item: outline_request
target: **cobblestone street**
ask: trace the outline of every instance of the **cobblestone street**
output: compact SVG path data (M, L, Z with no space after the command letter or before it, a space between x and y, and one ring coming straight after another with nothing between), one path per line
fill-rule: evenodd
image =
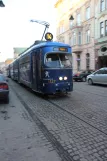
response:
M0 160L5 161L6 159L10 161L15 160L25 161L26 160L31 161L46 160L50 160L61 161L59 160L68 161L107 161L107 98L106 100L107 92L107 86L90 86L86 83L80 82L74 82L74 90L71 94L60 96L55 96L43 97L36 94L29 89L22 86L13 81L9 80L10 87L11 91L10 96L10 102L9 106L1 104L0 112L1 110L0 119L1 134L0 140L1 144L0 145ZM19 122L19 115L23 116ZM33 136L29 139L24 136ZM7 112L3 114L3 110L6 110ZM7 128L12 125L12 128ZM19 137L18 134L16 134L20 131ZM15 123L17 125L15 128ZM6 120L4 119L6 116ZM15 122L12 121L15 120Z

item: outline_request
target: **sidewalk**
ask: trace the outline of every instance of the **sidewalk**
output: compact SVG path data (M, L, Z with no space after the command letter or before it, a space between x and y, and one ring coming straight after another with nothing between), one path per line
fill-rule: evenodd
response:
M56 152L53 148L49 141L46 139L42 133L38 128L36 124L32 121L27 112L16 96L13 91L10 91L10 101L9 105L5 104L0 104L0 161L61 161L61 160Z

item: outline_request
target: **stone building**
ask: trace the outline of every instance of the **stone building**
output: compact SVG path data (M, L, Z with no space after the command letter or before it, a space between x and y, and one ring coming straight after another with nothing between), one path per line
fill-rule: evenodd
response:
M14 59L13 58L9 58L5 60L5 65L7 66L12 63Z
M95 70L95 65L96 61L95 52L96 51L95 42L95 4L96 0L58 0L55 5L55 7L57 11L57 33L56 31L57 40L71 45L73 54L73 68L74 72L78 71L87 70L85 69Z
M96 67L99 68L104 67L106 66L107 68L107 0L96 0L95 3L95 18L96 16L95 23L95 33L96 45L95 43L96 47Z

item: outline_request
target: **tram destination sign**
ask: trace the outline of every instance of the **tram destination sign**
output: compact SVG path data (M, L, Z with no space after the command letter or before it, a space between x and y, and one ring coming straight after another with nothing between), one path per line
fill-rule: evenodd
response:
M56 47L52 49L55 51L57 51L68 52L68 49L64 47Z
M67 52L69 50L67 48L61 47L60 46L59 51Z

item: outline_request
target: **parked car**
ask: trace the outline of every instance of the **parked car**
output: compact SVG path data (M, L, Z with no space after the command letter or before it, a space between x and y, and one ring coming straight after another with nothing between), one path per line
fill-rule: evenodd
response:
M87 76L87 80L88 84L92 85L93 84L106 84L107 86L107 67L103 68L102 68L98 70L90 75Z
M0 69L0 74L4 74L3 73Z
M9 104L9 92L8 79L2 74L0 74L0 100L5 100L7 104L8 102Z
M73 76L73 80L75 81L79 81L86 82L86 80L87 76L94 72L93 70L87 70L89 71L84 71L75 73Z

